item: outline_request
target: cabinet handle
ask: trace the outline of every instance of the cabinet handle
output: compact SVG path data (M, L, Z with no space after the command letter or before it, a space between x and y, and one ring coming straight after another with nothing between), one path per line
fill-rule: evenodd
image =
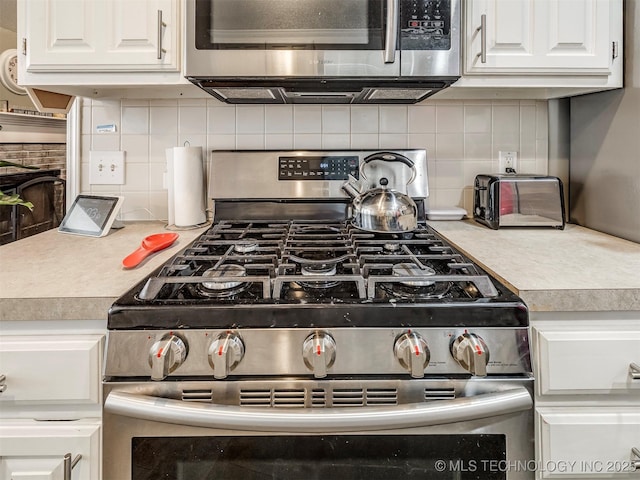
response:
M76 457L72 459L72 453L68 453L64 455L64 480L72 480L72 470L76 465L82 457L81 454L76 455Z
M636 471L640 470L640 451L638 448L632 447L631 450L631 462L635 471Z
M631 376L632 380L640 380L640 366L637 364L632 362L629 366L629 375Z
M157 41L157 59L162 59L162 53L166 53L166 49L162 48L163 27L166 27L166 23L163 22L162 17L162 10L157 10L157 32L158 36Z
M4 392L5 391L7 387L6 382L6 375L2 374L0 374L0 393ZM1 130L1 126L0 128Z
M480 32L481 36L481 48L480 53L476 54L476 59L480 58L482 64L486 63L486 40L487 42L486 33L486 14L481 14L481 22L480 26L475 30Z

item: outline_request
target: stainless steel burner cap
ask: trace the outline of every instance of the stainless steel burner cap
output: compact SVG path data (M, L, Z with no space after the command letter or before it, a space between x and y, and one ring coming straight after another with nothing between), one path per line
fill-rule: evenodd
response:
M245 282L241 281L215 281L216 278L229 277L242 277L246 276L246 270L242 265L229 264L223 265L217 268L210 268L203 273L203 276L210 278L213 281L202 282L202 286L208 289L219 291L235 288Z
M337 268L335 264L326 265L326 264L319 265L311 264L301 265L301 271L302 275L309 276L316 276L314 275L323 276L332 276L336 274Z
M436 274L435 270L426 266L422 268L414 263L401 263L393 265L392 269L393 275L399 277L428 277ZM435 281L425 280L415 281L400 281L401 284L412 287L425 287L433 285Z
M383 244L383 248L385 252L387 252L391 253L399 251L401 249L401 245L398 243L390 242Z
M246 238L244 239L240 239L234 246L234 251L238 253L243 253L243 254L255 252L258 247L258 240L251 238Z

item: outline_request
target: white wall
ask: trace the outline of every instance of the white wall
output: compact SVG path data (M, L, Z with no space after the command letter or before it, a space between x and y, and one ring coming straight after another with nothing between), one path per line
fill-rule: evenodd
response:
M203 146L207 152L216 149L378 149L426 148L431 206L461 206L471 213L473 180L476 174L496 172L499 149L519 151L520 172L545 174L548 168L548 106L546 101L440 101L434 100L411 106L273 105L227 105L214 100L139 100L105 101L83 99L81 186L82 193L118 194L126 196L122 211L124 220L167 219L167 197L162 181L165 164L165 149L189 142L191 146ZM126 157L125 186L89 185L89 150L124 150ZM114 123L116 133L97 133L96 126Z

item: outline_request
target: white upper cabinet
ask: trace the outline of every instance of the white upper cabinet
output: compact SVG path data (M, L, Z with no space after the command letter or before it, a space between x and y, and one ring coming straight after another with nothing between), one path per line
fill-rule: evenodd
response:
M615 54L613 44L621 33L613 31L616 17L620 16L621 4L618 0L469 0L467 4L465 57L466 74L520 74L524 73L564 75L605 75L610 73Z
M180 31L178 0L22 0L25 17L22 49L25 56L27 72L60 72L81 71L85 72L144 71L175 71L179 69L179 50L178 35Z

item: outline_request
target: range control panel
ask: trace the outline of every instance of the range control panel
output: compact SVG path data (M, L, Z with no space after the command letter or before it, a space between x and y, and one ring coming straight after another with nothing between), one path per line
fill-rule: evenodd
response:
M357 179L359 174L359 163L358 156L284 156L279 158L278 180L348 180L350 175Z

